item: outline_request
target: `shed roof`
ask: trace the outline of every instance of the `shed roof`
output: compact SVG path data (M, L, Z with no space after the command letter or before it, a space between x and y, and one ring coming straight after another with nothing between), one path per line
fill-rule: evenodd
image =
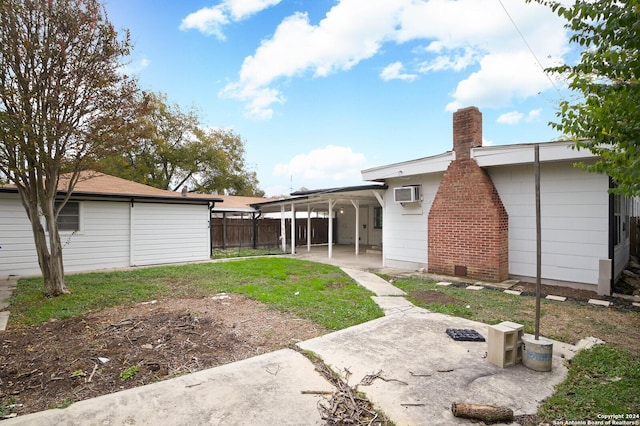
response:
M183 194L179 192L164 190L102 173L94 171L82 171L78 180L73 190L73 196L80 198L118 198L155 200L159 200L177 202L198 203L219 202L223 201L220 197L212 195L194 197L192 194ZM68 190L70 174L60 175L58 186L58 190L60 194L65 194ZM0 192L17 192L17 187L13 184L0 187Z

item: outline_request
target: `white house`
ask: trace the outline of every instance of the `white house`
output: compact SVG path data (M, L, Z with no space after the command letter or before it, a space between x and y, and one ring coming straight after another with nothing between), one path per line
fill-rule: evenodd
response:
M63 247L63 257L65 272L74 272L110 268L205 260L210 258L209 223L212 209L216 202L223 202L218 196L197 196L159 189L96 172L84 172L75 188L69 201L60 213L59 224ZM5 186L0 188L0 278L12 275L36 275L40 274L31 227L15 187ZM64 195L66 186L62 182L60 196Z
M456 111L453 120L454 134L453 151L434 156L369 169L362 172L363 180L385 183L388 187L382 199L383 212L382 241L384 266L411 269L425 268L432 273L497 281L509 278L536 279L536 245L534 159L534 144L482 147L482 115L476 107ZM588 150L574 150L569 142L539 143L540 159L542 282L583 288L609 294L612 281L619 276L629 260L629 218L640 212L638 200L609 195L610 179L605 175L589 173L575 166L576 162L595 161L593 156Z

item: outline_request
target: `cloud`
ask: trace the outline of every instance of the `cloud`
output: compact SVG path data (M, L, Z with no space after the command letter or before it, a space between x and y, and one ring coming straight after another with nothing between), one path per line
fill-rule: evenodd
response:
M413 80L420 74L447 71L456 73L458 82L445 109L451 111L463 106L502 107L535 95L552 87L550 81L540 68L556 64L568 51L568 38L562 22L550 9L534 2L530 3L514 0L378 0L375 8L370 6L370 0L338 0L321 21L312 25L306 13L298 12L283 19L271 38L262 41L253 54L245 58L236 81L230 83L221 91L221 95L246 102L245 116L256 118L270 118L273 114L272 105L286 101L281 86L286 80L307 75L320 78L339 72L346 72L359 63L383 52L389 56L393 50L384 48L387 44L424 43L424 47L412 50L414 57L404 63L417 64L414 69L405 70L402 62L394 61L379 74L383 80L398 79ZM519 31L523 34L527 43L520 38ZM508 10L508 16L501 4ZM537 56L532 55L529 46Z
M524 114L516 111L512 111L512 112L505 113L501 115L496 119L497 123L513 125L518 123L524 118Z
M318 181L325 184L329 181L343 181L347 180L358 181L362 180L360 171L366 166L367 160L363 153L355 153L351 148L347 147L329 145L324 148L313 150L306 154L300 154L295 156L287 163L279 163L274 168L273 175L289 177L292 176L295 181Z
M411 74L401 73L403 68L403 64L399 61L398 61L391 64L384 68L380 75L383 80L386 81L397 79L408 81L413 81L417 77L415 74Z
M120 67L120 73L124 75L138 75L151 64L151 60L144 58L125 64Z
M225 0L221 3L212 7L205 7L197 11L190 14L183 19L179 28L184 31L192 29L195 29L207 35L213 35L223 41L225 37L222 31L222 27L230 23L243 20L265 9L278 4L282 0Z
M498 117L496 121L498 123L512 125L520 123L523 119L527 122L531 122L537 120L541 113L541 109L531 110L525 117L525 114L520 112L514 111L503 114Z

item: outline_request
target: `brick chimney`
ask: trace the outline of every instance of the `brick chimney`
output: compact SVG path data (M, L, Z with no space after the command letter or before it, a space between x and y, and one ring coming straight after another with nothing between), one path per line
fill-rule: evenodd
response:
M428 272L452 276L465 276L475 279L491 281L502 281L508 278L508 216L490 177L470 155L471 148L482 145L482 114L475 106L455 111L453 118L453 147L456 157L450 164L442 179L428 217Z

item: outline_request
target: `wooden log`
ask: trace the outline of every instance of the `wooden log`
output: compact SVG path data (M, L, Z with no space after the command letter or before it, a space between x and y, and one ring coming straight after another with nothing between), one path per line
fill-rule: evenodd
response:
M514 414L512 410L506 407L502 407L490 405L469 404L463 403L457 403L453 402L451 408L452 412L455 417L459 417L473 419L478 419L490 423L513 421Z

